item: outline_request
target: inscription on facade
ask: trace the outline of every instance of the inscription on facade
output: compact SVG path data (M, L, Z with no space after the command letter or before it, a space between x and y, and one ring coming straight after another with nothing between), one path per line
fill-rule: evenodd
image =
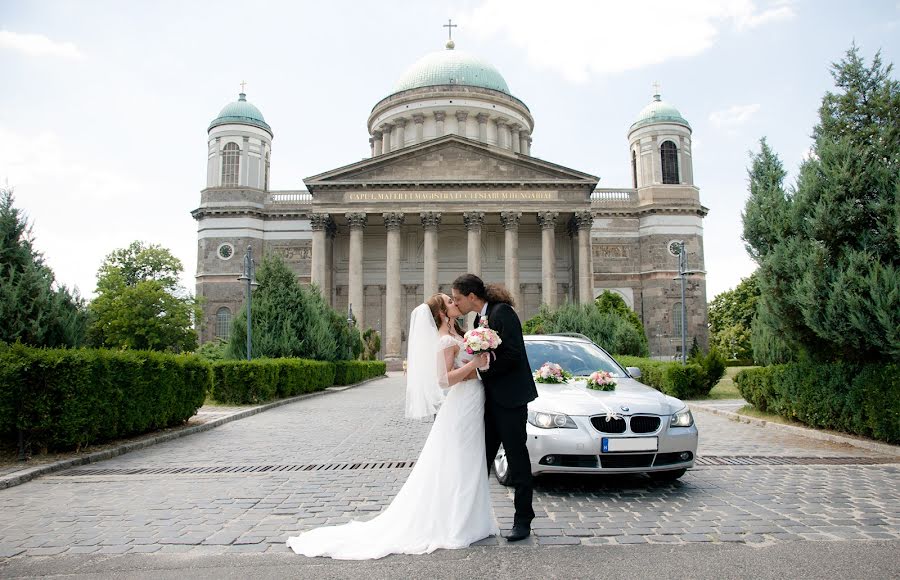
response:
M558 193L554 191L513 191L509 192L503 191L383 191L379 192L349 192L345 194L345 202L361 202L436 201L457 201L461 202L476 201L558 201Z
M600 245L595 245L593 249L594 256L598 258L628 258L628 247L625 245L604 244Z
M311 247L291 246L284 245L286 246L274 246L270 249L274 254L279 256L286 262L297 262L307 260L311 260Z

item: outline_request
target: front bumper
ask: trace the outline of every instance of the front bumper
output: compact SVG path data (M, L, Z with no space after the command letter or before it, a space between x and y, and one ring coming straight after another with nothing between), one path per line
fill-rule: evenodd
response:
M629 430L619 434L601 433L591 424L590 417L580 416L570 416L578 428L543 429L530 424L526 426L527 442L533 474L562 473L640 473L675 470L693 467L698 443L698 432L696 426L669 428L669 417L662 416L659 430L652 433L634 433ZM627 438L658 437L658 448L654 451L602 453L602 439L604 438Z

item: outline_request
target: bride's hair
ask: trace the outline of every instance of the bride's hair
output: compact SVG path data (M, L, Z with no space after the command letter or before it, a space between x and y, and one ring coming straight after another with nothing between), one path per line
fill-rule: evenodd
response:
M426 303L429 307L436 326L440 328L442 324L441 314L451 319L455 332L461 337L465 334L460 326L458 320L450 318L446 305L443 298L444 294L440 293L436 293L429 298Z
M488 303L504 303L514 307L515 305L512 295L505 287L495 284L488 284L485 288Z

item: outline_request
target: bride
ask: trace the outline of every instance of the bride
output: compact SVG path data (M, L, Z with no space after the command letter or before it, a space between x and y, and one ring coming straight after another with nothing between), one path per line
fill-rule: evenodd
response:
M387 508L371 520L315 529L287 540L287 545L297 554L352 560L377 559L393 553L412 554L429 553L440 548L452 549L460 548L499 532L490 501L488 481L484 467L486 463L483 420L485 397L483 386L474 371L489 364L487 355L470 356L462 347L462 330L454 320L462 314L451 298L443 294L436 294L412 311L409 336L406 409L407 418L428 418L437 413L429 435L412 471L398 494Z

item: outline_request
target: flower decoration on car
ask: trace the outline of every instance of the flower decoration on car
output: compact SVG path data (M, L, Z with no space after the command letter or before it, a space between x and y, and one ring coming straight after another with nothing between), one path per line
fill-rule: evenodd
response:
M550 362L545 362L534 374L534 381L541 383L565 383L572 377L571 373L567 372L558 364Z
M599 370L592 373L589 377L586 384L589 389L604 391L614 391L617 384L611 373L603 370Z

